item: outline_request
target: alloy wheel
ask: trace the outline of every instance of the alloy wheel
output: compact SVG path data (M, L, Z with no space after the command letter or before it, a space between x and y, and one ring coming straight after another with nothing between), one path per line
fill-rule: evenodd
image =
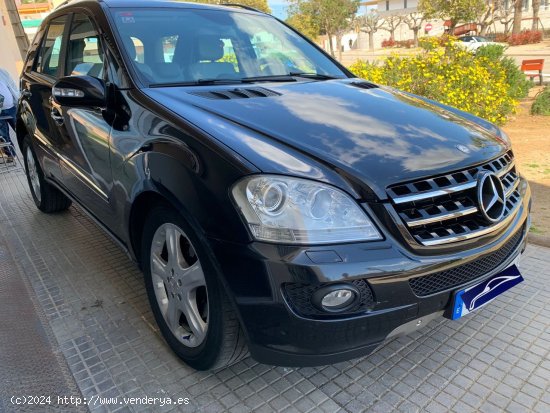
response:
M29 179L32 187L33 192L39 204L41 202L41 198L40 181L39 177L36 163L31 148L27 146L26 157L27 167Z
M197 347L205 340L208 329L208 299L204 272L191 241L180 227L170 223L165 223L156 230L152 240L150 261L153 286L157 303L165 321L174 336L183 344L188 347Z

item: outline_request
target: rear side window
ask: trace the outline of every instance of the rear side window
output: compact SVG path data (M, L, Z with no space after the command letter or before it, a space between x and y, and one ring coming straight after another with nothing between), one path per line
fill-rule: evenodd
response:
M75 14L72 21L67 48L66 70L65 71L66 75L86 75L101 78L103 77L103 53L98 33L95 29L91 21L86 15L80 14Z
M51 21L47 31L38 56L35 68L37 72L54 77L56 77L61 58L61 51L62 41L66 20L66 16L62 16Z

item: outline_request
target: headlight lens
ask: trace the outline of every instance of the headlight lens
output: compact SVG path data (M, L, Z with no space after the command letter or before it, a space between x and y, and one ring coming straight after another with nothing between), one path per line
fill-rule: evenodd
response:
M339 189L317 182L296 178L264 175L246 178L235 185L232 191L232 195L256 239L274 242L298 244L312 244L375 240L383 238L366 214L351 197Z

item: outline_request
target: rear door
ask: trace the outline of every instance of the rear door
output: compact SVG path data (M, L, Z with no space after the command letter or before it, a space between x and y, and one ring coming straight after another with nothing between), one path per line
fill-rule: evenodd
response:
M78 201L103 222L107 222L110 214L109 199L112 186L112 177L110 163L110 151L109 140L111 127L104 118L104 108L90 107L69 108L53 102L53 110L61 116L58 126L63 137L63 145L59 148L61 156L61 167L63 178L63 184ZM107 82L102 41L91 18L83 13L75 13L72 18L66 48L64 75L69 76L90 76L98 78Z
M24 74L21 81L22 97L21 114L27 125L30 133L34 135L35 151L46 177L60 182L62 178L58 160L58 150L63 144L63 139L55 119L52 116L52 97L51 90L53 85L60 75L63 62L63 53L65 44L63 35L67 28L68 14L53 19L45 29L45 33L37 50L34 60Z

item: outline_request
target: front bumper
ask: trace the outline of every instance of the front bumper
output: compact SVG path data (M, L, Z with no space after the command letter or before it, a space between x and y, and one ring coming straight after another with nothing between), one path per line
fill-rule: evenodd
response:
M444 254L428 256L415 254L390 237L380 242L344 244L318 247L285 246L255 242L247 245L233 244L217 240L210 240L228 287L232 294L244 329L248 338L250 354L257 360L267 364L290 366L309 366L329 364L369 354L387 339L425 325L428 321L448 309L454 291L493 275L511 264L525 248L530 204L530 189L525 185L522 202L511 224L493 236L492 240L483 245ZM372 291L373 303L360 311L345 315L311 313L306 311L290 297L285 286L292 285L316 286L339 282L350 283L359 280L364 280ZM431 295L428 290L413 290L411 280L432 276L436 273L448 273L461 266L469 265L470 274L476 262L492 262L490 267L482 266L483 271L447 288L437 290Z

